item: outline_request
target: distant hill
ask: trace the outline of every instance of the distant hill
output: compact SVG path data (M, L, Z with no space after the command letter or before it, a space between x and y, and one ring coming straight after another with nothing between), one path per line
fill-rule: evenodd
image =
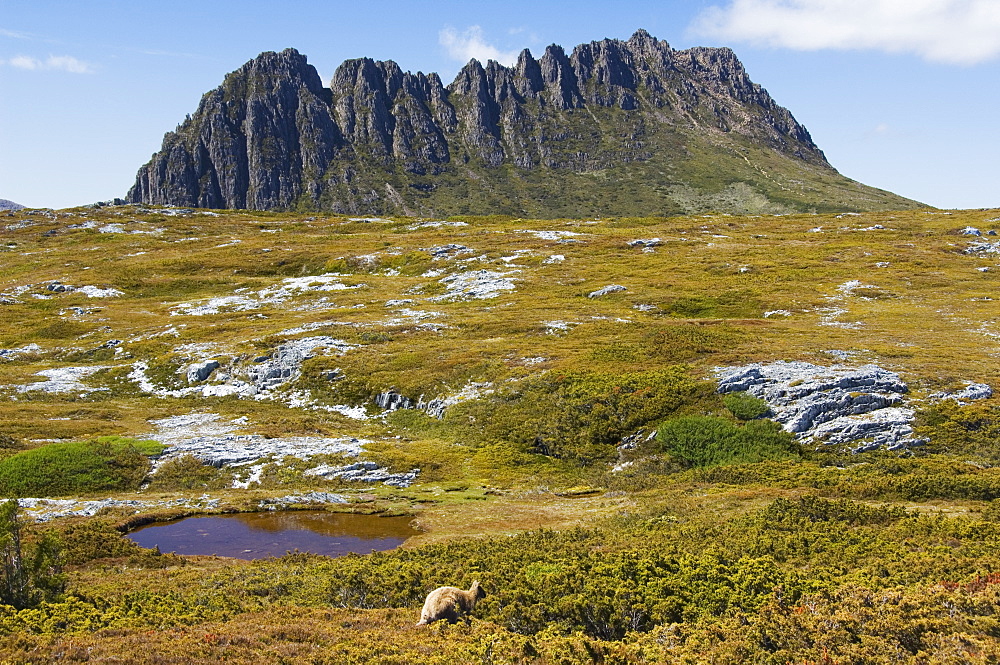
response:
M25 208L25 206L6 199L0 199L0 210L20 210Z
M219 208L322 210L341 213L432 215L501 213L539 217L697 213L710 210L744 214L801 211L854 211L919 207L919 203L853 181L837 173L800 123L748 77L736 55L727 48L694 48L678 52L640 29L627 41L607 39L577 46L570 55L554 44L537 60L525 49L513 67L471 60L447 87L437 74L403 72L397 64L362 58L343 62L327 89L305 57L293 49L264 53L227 76L220 87L204 95L196 112L164 138L162 149L138 172L129 202Z

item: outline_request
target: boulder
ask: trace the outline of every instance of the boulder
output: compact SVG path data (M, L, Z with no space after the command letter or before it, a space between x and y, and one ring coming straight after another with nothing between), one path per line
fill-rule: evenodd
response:
M897 374L874 365L851 367L838 365L825 367L803 362L779 362L769 364L755 363L743 366L717 369L718 391L724 393L744 391L767 402L777 422L804 442L820 442L828 444L858 443L853 449L858 452L881 447L895 449L917 445L923 442L913 437L912 421L914 411L906 406L907 386Z
M187 380L189 384L193 384L202 382L208 379L212 372L220 366L219 362L215 360L206 360L190 364L186 371Z
M619 285L609 285L595 291L589 293L587 298L594 298L603 296L612 293L626 291L626 287Z

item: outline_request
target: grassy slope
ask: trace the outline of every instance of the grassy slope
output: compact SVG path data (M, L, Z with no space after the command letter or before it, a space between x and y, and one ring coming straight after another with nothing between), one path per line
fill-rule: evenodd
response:
M546 164L523 170L509 163L495 168L485 166L458 141L451 142L452 162L435 175L413 175L399 167L390 171L365 159L363 147L358 149L359 171L348 183L332 184L319 207L328 209L331 201L354 201L359 211L404 212L385 195L387 182L405 202L405 214L430 215L480 214L484 211L537 218L557 218L563 216L676 215L719 211L737 214L887 210L920 208L920 203L850 180L826 165L794 157L735 132L719 131L710 118L703 118L699 127L676 126L616 109L598 108L568 111L526 129L520 135L533 159L539 161L533 144L544 136Z
M148 433L151 419L203 410L249 419L246 432L373 437L372 456L400 470L424 467L421 482L408 490L381 489L357 497L356 509L412 512L427 531L408 546L459 542L441 561L462 564L464 538L599 525L611 534L602 548L645 555L653 544L682 556L698 556L709 542L745 552L743 515L766 511L775 499L813 494L893 503L954 517L954 527L888 519L873 526L820 518L821 530L858 534L853 544L816 545L819 534L796 526L819 555L785 544L784 571L815 567L808 613L764 590L751 607L681 621L600 644L557 623L538 633L517 634L497 599L481 624L417 633L411 599L344 610L293 589L260 604L245 582L218 584L245 569L279 577L309 567L294 560L273 568L214 560L158 561L129 552L73 570L71 592L115 599L146 588L179 595L176 607L160 599L128 620L108 620L94 637L74 636L78 623L48 627L53 636L10 635L2 645L11 655L35 648L39 663L58 653L122 654L131 640L151 639L177 663L227 658L251 662L348 662L370 658L411 662L445 657L445 638L470 662L491 650L499 662L591 662L601 650L607 661L716 656L723 663L767 656L773 662L820 660L823 623L866 611L865 589L875 589L894 610L872 620L868 638L850 630L828 639L830 651L844 662L864 656L855 638L879 655L917 635L915 653L962 653L969 662L996 652L996 629L978 614L998 607L993 586L936 586L941 580L962 584L995 570L996 528L979 518L998 485L992 469L962 465L970 458L989 468L989 454L950 456L944 445L916 463L870 456L844 472L824 465L824 458L699 474L643 462L630 474L608 474L604 464L582 467L468 439L460 424L403 412L383 421L354 421L333 413L292 409L272 402L149 398L122 378L133 360L147 360L166 382L185 360L175 347L188 343L216 343L220 358L253 357L289 338L326 333L361 346L340 357L309 360L298 384L332 405L392 387L409 396L449 394L471 381L499 381L538 374L639 372L684 363L693 378L707 378L712 366L783 359L830 363L832 348L900 372L917 397L975 380L997 385L995 316L990 298L996 289L995 261L964 255L963 226L995 227L998 211L906 211L852 215L724 216L541 221L498 217L461 218L468 226L414 228L415 219L361 223L338 217L263 213L169 216L127 208L0 216L4 270L2 290L35 285L14 304L1 305L0 349L37 343L43 350L3 362L5 385L31 384L42 369L110 365L84 381L108 389L87 395L2 392L0 430L30 448L51 440ZM302 295L281 306L195 317L170 315L171 307L332 270L357 289ZM517 290L490 300L427 302L443 290L437 278L420 276L430 267L457 272L455 261L433 261L425 249L450 242L475 249L469 269L515 271ZM260 496L325 484L289 475L249 491L219 491L226 505L242 509ZM404 298L448 327L434 332L400 320L385 301ZM102 299L44 290L49 280L122 289L124 297ZM416 567L410 585L457 582L477 571ZM86 220L126 224L126 230L164 229L158 236L65 228ZM720 411L708 389L681 410ZM302 312L292 308L323 295L334 301L330 310ZM656 237L664 241L652 254L628 247L628 240ZM933 613L944 602L963 607L954 626ZM572 232L577 244L537 238L532 230ZM586 294L608 284L623 284L628 291L590 300ZM320 373L338 366L347 379L330 385ZM330 324L307 333L281 333L320 320ZM123 339L127 359L99 347ZM845 296L837 286L858 279L866 285ZM770 650L763 635L792 635ZM546 326L553 320L571 323L564 332ZM968 484L940 485L965 473ZM833 321L863 324L852 329L828 325ZM529 602L501 596L508 608ZM489 565L506 565L502 548ZM581 494L581 484L609 490ZM175 327L178 336L150 337ZM95 309L73 315L71 306Z

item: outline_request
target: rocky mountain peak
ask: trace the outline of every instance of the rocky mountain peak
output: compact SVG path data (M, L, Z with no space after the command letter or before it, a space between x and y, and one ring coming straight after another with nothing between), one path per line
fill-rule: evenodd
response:
M627 40L605 39L576 46L568 57L561 45L549 45L538 59L526 48L513 66L471 60L446 87L437 74L409 73L394 62L360 58L341 63L327 89L305 57L293 49L264 53L227 76L220 87L204 95L196 113L164 138L162 149L138 173L129 201L218 208L287 209L325 209L337 212L446 214L493 211L535 215L582 214L584 210L616 215L691 211L704 208L782 210L804 205L794 183L839 177L804 128L751 79L730 49L698 48L678 51L641 29ZM874 206L887 195L866 190L856 195ZM774 180L774 159L788 175L788 186ZM747 154L758 151L770 170L754 167ZM616 181L632 182L627 198ZM811 200L829 203L817 188Z

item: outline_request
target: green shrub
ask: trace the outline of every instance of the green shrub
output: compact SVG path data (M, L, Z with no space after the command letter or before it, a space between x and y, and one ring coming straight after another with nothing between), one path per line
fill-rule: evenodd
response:
M768 486L784 488L814 488L826 495L870 499L920 501L932 499L948 499L990 501L1000 498L1000 468L983 468L979 465L951 458L935 457L899 458L890 452L859 454L855 463L843 467L818 464L814 461L776 461L692 469L685 476L692 481L743 486Z
M658 429L657 438L664 450L674 457L683 460L689 467L705 467L795 458L799 455L792 435L783 431L777 423L767 420L750 421L741 427L725 418L713 416L684 416L667 422Z
M689 376L685 367L671 367L663 370L626 373L592 373L546 374L535 376L485 399L473 401L452 408L446 417L446 422L470 425L468 434L485 440L515 443L524 450L586 464L610 458L621 439L670 415L704 388Z
M0 604L9 605L17 609L35 606L45 600L54 600L65 589L66 579L62 572L61 552L59 542L51 532L46 532L35 543L24 544L21 524L18 515L18 501L8 500L0 504Z
M991 402L977 403L961 406L950 400L946 400L918 411L916 422L917 435L930 439L930 448L935 451L965 456L974 456L992 463L1000 462L1000 448L995 444L1000 436L1000 407Z
M737 419L745 421L754 420L765 416L770 412L770 408L765 400L755 397L745 392L735 392L724 395L722 399L724 405Z
M665 310L670 316L684 318L756 318L765 309L754 291L737 290L723 292L717 295L697 295L677 298L666 306Z
M60 539L62 543L65 562L69 565L79 565L98 558L136 556L144 550L132 541L124 537L111 519L100 517L92 517L82 521L77 521L62 525L60 529Z
M197 458L191 455L183 455L175 458L166 460L158 467L157 471L151 478L149 489L155 491L197 490L218 489L231 486L233 479L232 471L224 470L205 464Z
M19 453L0 460L0 495L10 497L45 496L60 496L74 494L84 494L112 490L137 489L151 466L148 458L139 448L152 449L149 443L115 437L108 437L103 440L52 444Z
M109 444L115 446L130 446L134 448L140 453L148 457L156 457L163 453L167 448L167 446L155 440L143 440L113 435L96 437L95 441L100 444Z

